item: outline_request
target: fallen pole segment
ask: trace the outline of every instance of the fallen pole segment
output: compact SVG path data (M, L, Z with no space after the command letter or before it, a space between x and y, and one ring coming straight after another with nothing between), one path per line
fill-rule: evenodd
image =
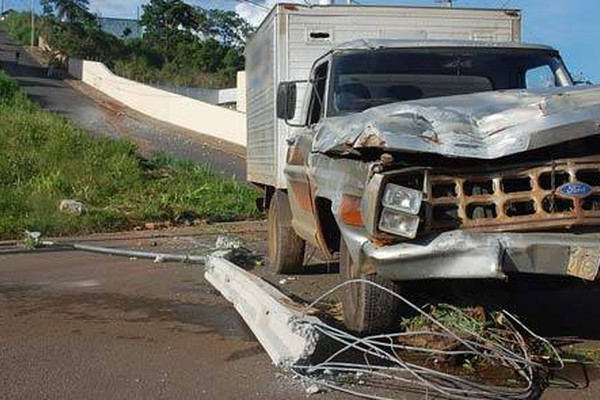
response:
M320 321L317 317L305 315L300 306L275 288L260 278L246 271L220 256L208 256L206 267L205 278L228 300L232 303L271 358L274 364L280 367L288 368L310 357L315 350L319 337L314 325Z
M43 241L39 243L44 247L68 249L118 256L134 257L138 258L151 259L162 262L184 262L205 264L207 256L199 255L177 254L152 252L128 249L90 245L86 244L75 243L57 242Z

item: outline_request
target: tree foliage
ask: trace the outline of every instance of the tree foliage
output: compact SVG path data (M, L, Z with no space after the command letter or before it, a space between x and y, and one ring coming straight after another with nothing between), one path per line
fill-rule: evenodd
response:
M132 79L166 83L223 87L234 84L236 71L242 69L244 64L243 51L246 39L253 28L233 11L209 10L190 5L182 0L151 0L142 6L143 12L140 23L145 28L142 39L120 39L101 31L95 17L88 10L88 0L41 0L45 12L43 34L51 46L71 56L99 60L114 68L116 72Z
M194 40L194 33L198 30L201 23L200 18L201 14L197 13L194 8L181 0L151 0L149 3L142 6L143 12L141 23L145 28L145 40L150 44L169 52L180 43L186 43Z
M43 12L47 15L52 14L54 11L60 20L71 22L92 23L96 22L96 18L89 10L89 0L41 0Z
M210 36L220 41L226 45L235 47L236 48L243 48L248 37L253 31L255 29L236 13L232 11L225 11L216 9L206 11L206 20L209 22L206 30Z
M253 29L247 22L232 11L214 10L206 10L200 7L194 7L180 0L152 0L147 4L142 6L144 12L141 21L146 30L145 34L146 40L157 46L166 48L175 44L201 40L215 39L226 46L238 48L243 48L246 39Z

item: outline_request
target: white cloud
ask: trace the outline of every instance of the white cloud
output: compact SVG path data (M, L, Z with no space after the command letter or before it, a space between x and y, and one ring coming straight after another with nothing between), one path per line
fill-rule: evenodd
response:
M235 9L236 12L249 23L254 26L258 26L264 18L268 13L268 12L265 8L270 9L271 9L276 2L273 0L267 0L261 3L264 7L261 7L251 3L241 3L236 6Z

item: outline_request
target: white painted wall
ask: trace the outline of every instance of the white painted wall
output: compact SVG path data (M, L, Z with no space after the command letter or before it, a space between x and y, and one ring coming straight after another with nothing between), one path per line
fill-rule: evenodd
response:
M157 84L151 84L150 86L173 93L178 94L204 102L212 104L219 105L235 103L236 101L238 89L236 88L222 89L211 89L191 87L181 86L176 86Z
M162 121L170 123L193 131L244 146L246 146L246 122L244 113L203 102L155 88L130 80L115 75L102 63L85 60L69 59L69 74L120 102L137 111Z
M236 85L237 89L236 98L236 109L241 112L246 113L246 75L245 71L238 71L237 74Z

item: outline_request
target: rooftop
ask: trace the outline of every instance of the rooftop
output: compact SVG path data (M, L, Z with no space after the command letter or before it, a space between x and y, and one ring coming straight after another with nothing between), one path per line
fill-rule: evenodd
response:
M546 45L538 44L521 43L513 42L496 42L478 41L456 40L412 40L390 39L360 39L341 44L333 48L333 51L340 50L358 50L362 49L367 50L389 48L429 48L450 47L465 48L463 47L480 48L500 48L523 49L530 49L554 51L554 48Z

